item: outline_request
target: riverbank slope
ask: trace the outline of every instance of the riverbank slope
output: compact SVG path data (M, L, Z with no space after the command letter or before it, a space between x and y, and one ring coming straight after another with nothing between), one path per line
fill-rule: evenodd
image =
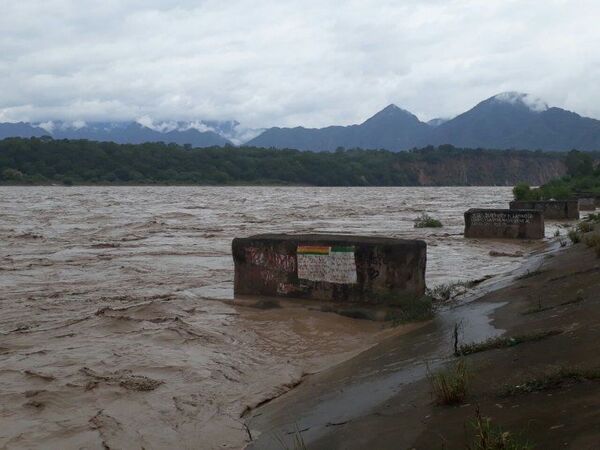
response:
M291 449L300 440L310 449L463 449L474 439L473 422L478 411L494 425L542 449L564 448L595 449L600 441L600 324L600 261L592 250L581 243L545 256L540 266L515 279L511 285L489 293L472 302L440 313L436 319L408 335L393 338L330 370L310 378L293 391L250 414L246 420L255 440L248 447L254 449L282 448L282 441ZM455 364L458 359L452 355L452 332L456 323L461 323L460 341L464 344L479 342L494 336L546 336L536 340L483 351L462 357L467 364L470 382L465 402L457 406L441 406L436 404L427 374Z

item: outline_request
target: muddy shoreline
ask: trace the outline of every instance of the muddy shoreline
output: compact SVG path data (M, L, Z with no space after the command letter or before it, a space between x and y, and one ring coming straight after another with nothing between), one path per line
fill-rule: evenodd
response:
M469 440L469 424L478 408L496 424L537 444L539 448L593 449L600 441L600 382L569 383L548 392L535 392L507 399L498 394L507 385L517 385L529 377L542 375L559 367L600 368L600 357L597 344L600 333L600 261L582 243L562 250L556 243L531 259L521 268L508 276L492 282L460 304L442 311L434 320L401 337L392 337L346 362L309 378L294 390L248 415L247 425L253 434L253 442L248 444L247 449L277 449L284 441L291 449L298 438L310 449L399 449L465 448ZM473 380L466 404L456 407L436 406L432 397L426 372L456 362L452 352L452 330L455 323L461 323L461 343L479 342L493 336L522 334L536 330L554 330L556 334L538 342L484 352L466 357ZM575 301L576 294L584 300Z

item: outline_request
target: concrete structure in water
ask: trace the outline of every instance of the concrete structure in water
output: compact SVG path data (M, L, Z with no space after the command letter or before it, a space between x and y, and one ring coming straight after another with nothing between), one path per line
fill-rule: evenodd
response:
M244 238L233 239L232 250L235 267L234 291L236 296L253 295L298 298L376 305L393 305L396 300L423 297L425 290L426 246L425 241L339 235L306 235L265 234Z
M596 205L597 199L596 199L592 197L582 197L578 199L579 203L579 210L582 211L593 211L596 209Z
M596 209L596 208L600 208L600 193L584 192L578 192L573 196L578 199L579 203L579 211L592 211Z
M574 199L573 200L529 201L514 201L510 202L510 210L538 210L543 212L545 219L558 220L575 220L579 219L579 204L578 200Z
M545 232L544 217L541 211L535 210L480 209L469 209L465 214L465 230L464 235L468 238L497 238L540 239L544 238Z

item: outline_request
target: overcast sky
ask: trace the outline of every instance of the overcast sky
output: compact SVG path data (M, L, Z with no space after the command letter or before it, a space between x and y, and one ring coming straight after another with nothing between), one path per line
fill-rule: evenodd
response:
M4 0L0 17L0 121L61 119L70 120L124 120L148 116L155 119L236 119L251 127L346 124L360 122L391 102L416 114L421 120L454 116L495 93L512 90L528 92L558 106L600 119L600 0L392 0L327 1L247 0Z

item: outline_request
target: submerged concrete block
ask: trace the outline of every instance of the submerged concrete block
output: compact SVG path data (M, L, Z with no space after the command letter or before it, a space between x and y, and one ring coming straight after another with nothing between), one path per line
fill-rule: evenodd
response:
M513 210L538 210L544 212L544 218L553 220L574 219L579 219L579 205L578 200L574 199L573 200L531 201L514 201L510 202L510 209Z
M597 199L593 197L582 197L578 199L579 203L579 211L594 211L596 208L596 203L598 199Z
M580 211L586 210L593 210L600 207L600 193L592 192L575 192L574 197L579 200L579 207Z
M469 209L465 214L465 230L464 235L468 238L508 238L531 239L543 239L545 232L544 217L541 211L535 210L480 209Z
M232 250L235 267L234 289L235 295L256 295L301 298L368 304L393 304L395 299L421 297L425 291L426 245L425 241L339 235L304 235L265 234L244 238L233 239Z

